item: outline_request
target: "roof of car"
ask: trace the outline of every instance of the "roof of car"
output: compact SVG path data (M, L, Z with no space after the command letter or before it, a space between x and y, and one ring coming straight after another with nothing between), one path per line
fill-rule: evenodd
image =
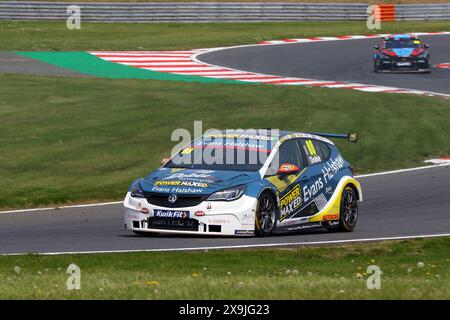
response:
M417 36L410 34L394 34L384 38L387 40L394 40L411 39L418 39Z
M258 129L247 130L239 129L232 131L223 130L219 130L214 133L207 133L206 136L211 137L221 137L225 138L230 137L246 139L258 139L262 140L266 137L272 137L271 141L286 140L292 138L311 138L321 140L333 145L333 142L325 138L315 134L305 132L297 131L293 131L283 130L272 128L262 128Z

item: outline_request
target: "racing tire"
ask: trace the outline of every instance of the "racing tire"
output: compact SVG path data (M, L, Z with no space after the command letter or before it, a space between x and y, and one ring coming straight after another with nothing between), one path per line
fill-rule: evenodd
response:
M376 62L374 62L374 68L373 69L374 73L378 73L379 71L379 70L378 66Z
M339 223L337 227L331 227L327 229L331 232L341 231L344 232L351 232L355 227L357 222L358 216L358 201L356 193L354 189L350 186L346 186L343 191L341 196L340 211Z
M277 219L277 213L276 202L273 196L270 192L263 192L258 199L257 206L255 214L255 236L266 236L270 235L275 228Z

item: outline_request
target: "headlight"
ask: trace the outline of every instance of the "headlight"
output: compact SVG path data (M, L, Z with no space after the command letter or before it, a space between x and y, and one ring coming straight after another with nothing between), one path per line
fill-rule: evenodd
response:
M228 189L219 191L214 193L209 196L207 200L210 201L216 201L220 200L227 201L231 201L239 199L244 193L245 191L245 185L242 185L234 187Z
M140 185L140 179L139 179L135 181L134 181L131 186L130 188L131 196L137 198L145 198L144 192L143 191Z

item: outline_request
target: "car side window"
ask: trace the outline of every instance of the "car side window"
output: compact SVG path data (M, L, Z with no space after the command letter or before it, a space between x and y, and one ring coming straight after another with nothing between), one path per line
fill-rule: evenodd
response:
M301 160L297 143L294 139L292 139L285 141L280 147L280 151L279 153L280 157L279 161L280 165L286 163L293 164L299 167L301 166Z
M326 160L329 156L331 152L329 148L325 143L315 139L303 139L301 143L303 150L306 155L307 161L309 166L319 164Z
M277 153L270 164L267 173L266 171L266 176L269 176L277 174L279 169L280 165L286 163L293 164L300 168L302 165L302 158L300 152L299 147L295 139L291 139L284 142L280 147Z
M320 148L320 155L322 159L322 161L326 161L329 157L331 153L331 150L328 144L324 142L320 141L317 141L318 144Z

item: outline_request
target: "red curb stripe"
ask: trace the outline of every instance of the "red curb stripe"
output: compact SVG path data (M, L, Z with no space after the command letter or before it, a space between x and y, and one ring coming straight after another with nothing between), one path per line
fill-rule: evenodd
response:
M185 70L176 72L167 70L162 70L158 72L178 73L201 73L208 72L208 70ZM211 72L222 71L228 71L230 70L222 69L218 69L216 70L210 70Z
M296 83L311 82L316 80L299 79L284 79L282 80L277 80L266 82L266 83L271 84L275 84L292 83Z
M184 58L189 59L191 56L191 54L187 55L170 55L157 54L153 55L139 55L141 56L133 55L95 55L95 56L107 59L110 58L119 58L117 59L124 58L169 58L173 57L174 58L180 58L180 59Z
M319 86L319 87L323 86L332 85L345 84L341 82L325 82L323 83L319 83L309 84L305 84L305 86Z
M247 76L242 76L230 77L230 79L237 80L258 80L275 79L284 79L283 77L273 76L267 76L261 75L263 76L253 76L255 77Z
M176 65L167 65L163 64L157 65L147 65L149 66L141 65L137 65L129 64L127 65L132 66L138 68L181 68L212 68L214 67L207 66L200 64L192 64L186 65L188 64Z
M111 59L103 59L105 60L113 62L122 63L139 63L152 62L156 63L173 62L191 62L193 61L189 58L185 58L187 59L178 59L174 60L174 59L161 60L153 59L155 60L150 59L146 60L129 60Z

